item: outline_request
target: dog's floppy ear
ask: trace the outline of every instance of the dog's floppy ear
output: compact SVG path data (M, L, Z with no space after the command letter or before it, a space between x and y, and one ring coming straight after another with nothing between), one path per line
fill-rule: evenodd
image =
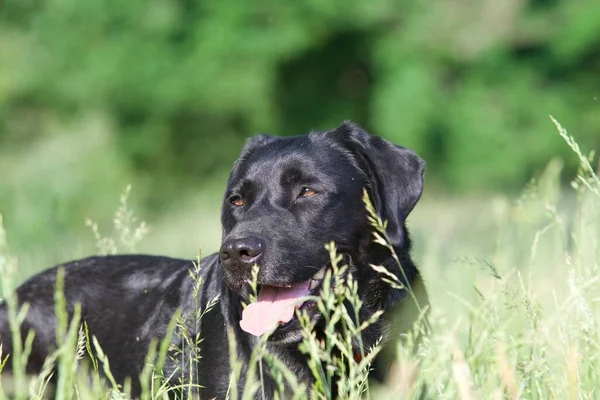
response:
M381 218L388 221L386 230L392 244L396 245L402 242L404 233L403 226L406 218L412 210L422 194L424 178L425 162L411 150L396 145L378 137L369 135L356 124L347 120L332 131L328 132L328 136L332 138L354 157L359 166L367 176L370 184L368 190L372 201Z

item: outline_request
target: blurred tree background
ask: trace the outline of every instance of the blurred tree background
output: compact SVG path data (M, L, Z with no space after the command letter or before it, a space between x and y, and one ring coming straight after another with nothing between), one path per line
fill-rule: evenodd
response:
M129 182L133 185L134 207L158 232L145 251L191 253L179 245L205 243L211 251L219 239L218 208L227 173L246 137L259 132L290 135L332 128L347 118L357 121L369 131L416 150L428 161L428 191L462 195L518 190L554 157L570 154L547 117L552 114L575 135L584 149L600 148L600 3L596 0L489 0L399 1L385 0L304 1L86 0L5 0L0 7L0 207L15 252L36 261L36 251L45 255L44 264L92 252L83 220L88 216L106 224L117 205L118 195ZM568 156L566 167L572 173L577 161Z

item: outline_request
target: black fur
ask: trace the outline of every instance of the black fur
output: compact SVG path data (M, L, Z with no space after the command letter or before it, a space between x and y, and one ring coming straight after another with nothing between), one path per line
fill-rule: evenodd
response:
M305 281L330 260L323 244L334 241L351 262L363 302L362 319L379 310L390 311L409 301L404 291L392 289L380 279L368 264L383 264L404 281L386 249L374 243L362 199L363 188L367 189L380 216L388 222L387 230L410 284L420 284L420 276L409 255L410 241L404 221L421 196L425 163L413 152L366 133L357 125L347 122L332 131L288 138L261 135L249 140L232 169L222 207L223 242L253 238L253 246L260 246L258 283L282 286ZM193 311L193 282L188 275L193 266L190 261L143 255L93 257L65 264L65 295L71 312L75 303L81 303L83 316L91 334L96 336L109 359L115 379L122 382L127 376L137 377L141 372L151 339L164 337L168 324L176 310L181 309L185 320L189 320ZM233 329L240 358L247 363L256 338L240 329L241 301L247 300L250 269L243 260L222 253L202 259L202 273L205 281L200 292L200 304L203 308L214 296L220 296L219 304L201 320L202 357L196 366L203 398L225 398L229 381L229 355L227 341L227 326ZM28 366L29 372L38 372L55 343L54 290L57 269L53 268L34 276L17 289L18 300L31 306L22 328L23 336L32 328L37 334ZM298 322L294 320L273 334L268 346L302 381L310 382L311 376L304 357L296 348L299 339ZM0 308L0 336L4 354L11 353L11 344L5 307ZM367 330L363 339L365 346L370 346L389 330L385 320ZM272 393L273 385L267 371L264 389L267 394ZM305 186L317 193L309 197L299 196ZM166 376L176 369L175 362L167 361ZM134 378L132 387L136 393L141 389ZM231 204L236 198L244 201L242 206Z

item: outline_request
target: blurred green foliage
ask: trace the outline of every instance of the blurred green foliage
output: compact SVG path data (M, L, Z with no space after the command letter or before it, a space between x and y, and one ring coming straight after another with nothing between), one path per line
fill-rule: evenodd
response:
M172 207L190 191L195 191L230 167L246 137L258 132L288 135L332 128L345 119L353 119L372 132L418 151L428 162L428 184L456 193L518 189L555 156L569 153L547 117L552 113L587 149L600 147L600 1L498 0L405 1L379 0L232 1L156 0L4 0L0 15L0 209L22 222L29 219L31 236L40 235L52 220L60 229L60 221L81 220L87 208L109 216L123 187L130 182L134 184L134 197L142 200L146 209L158 212ZM567 172L573 172L577 160L567 159Z

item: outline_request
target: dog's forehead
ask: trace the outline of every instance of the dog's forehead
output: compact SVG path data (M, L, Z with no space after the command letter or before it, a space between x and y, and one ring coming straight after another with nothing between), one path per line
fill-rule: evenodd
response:
M253 148L241 157L237 177L241 178L267 180L280 179L286 175L292 178L334 178L340 174L348 174L353 172L352 164L347 160L341 152L329 146L324 142L311 140L309 135L293 137L274 137L268 142Z

